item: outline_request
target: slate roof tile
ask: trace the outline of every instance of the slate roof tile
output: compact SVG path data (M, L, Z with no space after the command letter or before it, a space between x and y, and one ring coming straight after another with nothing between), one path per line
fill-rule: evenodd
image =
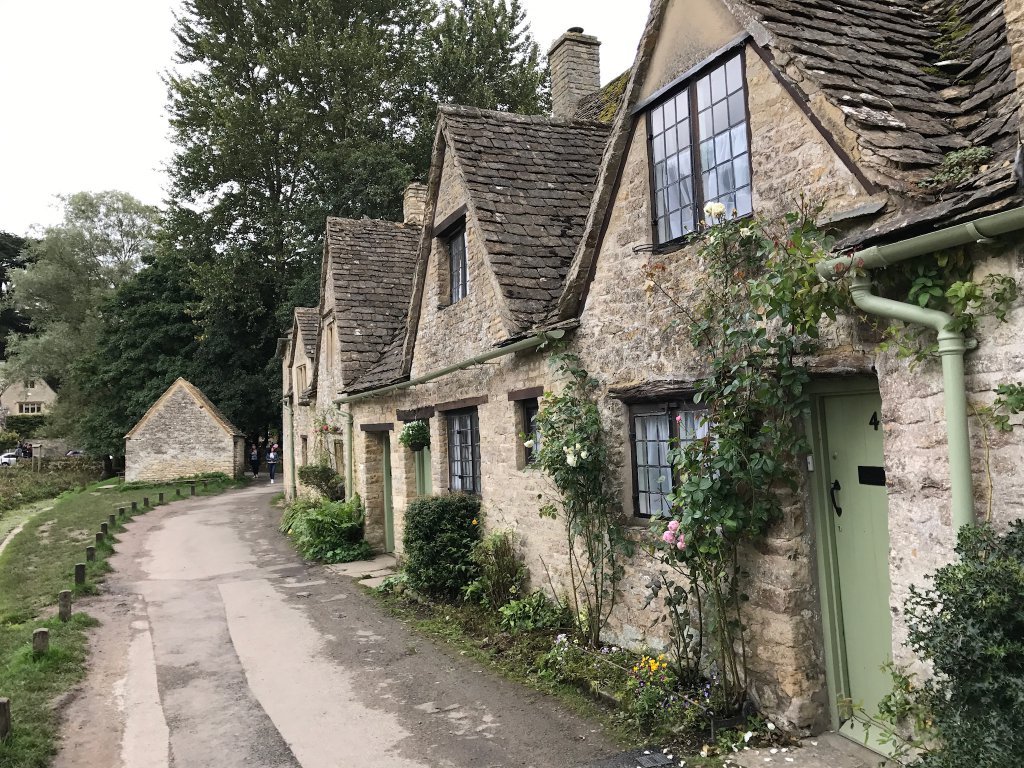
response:
M298 328L300 336L299 340L307 357L311 359L315 358L319 325L319 311L317 307L295 307L295 322Z
M387 221L364 219L359 220L330 217L327 221L325 249L329 267L327 278L333 282L338 349L345 364L346 377L350 382L375 364L394 339L396 334L403 334L411 294L420 227Z
M557 120L548 117L515 115L463 107L443 107L441 111L445 135L462 171L494 272L518 333L551 318L563 282L584 227L610 127L601 123Z
M939 0L747 0L774 39L768 44L782 70L794 65L811 83L793 83L807 94L818 89L844 115L859 147L859 163L873 180L898 196L897 209L849 242L880 236L897 228L926 228L945 224L967 214L966 206L1020 204L1022 198L1009 170L1018 146L1018 103L1002 0L976 0L970 3ZM1000 171L981 174L953 189L938 191L923 188L917 183L933 175L946 153L970 146L988 146L995 152L989 166ZM950 35L950 23L958 26Z

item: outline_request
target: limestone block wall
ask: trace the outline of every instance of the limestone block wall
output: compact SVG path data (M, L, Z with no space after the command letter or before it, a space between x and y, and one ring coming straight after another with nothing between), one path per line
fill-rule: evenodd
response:
M236 473L236 457L242 452L236 449L234 437L226 432L212 416L184 391L180 389L171 394L160 409L151 415L139 431L126 441L126 481L162 481L207 472L223 472L231 477Z

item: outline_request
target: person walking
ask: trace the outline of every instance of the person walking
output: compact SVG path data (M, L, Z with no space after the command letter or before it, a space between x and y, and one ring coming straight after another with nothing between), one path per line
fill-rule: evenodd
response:
M275 482L275 476L276 466L278 459L278 446L275 442L267 453L266 460L271 485Z
M250 467L254 478L258 478L258 473L260 462L259 454L257 446L254 444L251 448L249 459Z

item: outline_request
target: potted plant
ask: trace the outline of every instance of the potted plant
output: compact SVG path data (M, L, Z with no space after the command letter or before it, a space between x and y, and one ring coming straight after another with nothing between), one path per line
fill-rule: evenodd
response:
M430 433L428 423L423 420L418 420L406 423L399 436L399 441L408 448L413 451L419 451L426 447L430 444Z

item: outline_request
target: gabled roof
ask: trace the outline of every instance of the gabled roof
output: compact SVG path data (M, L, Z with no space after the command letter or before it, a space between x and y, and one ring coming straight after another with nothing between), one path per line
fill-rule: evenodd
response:
M405 338L405 328L401 328L395 334L393 339L385 348L378 360L353 382L346 387L346 393L352 394L373 389L404 380L402 369L403 353Z
M944 0L923 3L918 0L746 0L772 36L768 47L792 86L809 99L817 90L842 113L859 149L858 165L880 184L901 197L900 205L858 238L862 240L893 230L952 224L965 215L976 216L1021 203L1012 167L1018 144L1018 96L1001 0L978 0L968 3ZM989 147L994 153L983 170L952 189L936 190L919 185L936 172L946 153L969 147Z
M296 307L294 311L294 320L299 336L293 348L301 344L307 358L314 359L316 351L319 328L319 309L315 307Z
M1019 139L1019 101L1004 16L1004 0L976 0L967 4L950 0L727 0L739 23L751 33L750 42L770 60L778 77L808 109L814 112L818 93L841 115L857 150L853 159L858 168L891 194L891 201L871 226L848 238L843 245L855 245L896 236L916 234L1024 203L1014 165ZM657 43L669 0L654 0L634 63L622 93L585 229L567 276L557 315L566 320L580 311L593 270L600 239L624 165L630 139L639 122L629 114L639 98ZM993 158L964 181L945 190L920 185L936 173L948 152L971 146L992 148Z
M474 108L445 106L440 109L440 127L468 188L469 204L482 231L488 262L496 278L513 323L512 336L550 319L584 226L609 130L605 124L558 120L542 116L525 116Z
M399 331L404 329L410 300L420 227L395 222L365 219L356 220L330 217L327 221L321 296L326 296L325 281L331 279L334 296L333 308L339 356L346 376L345 387L374 363Z
M159 411L170 397L177 391L183 391L193 399L199 407L206 410L220 427L228 434L232 436L243 436L242 432L229 422L220 411L205 395L202 391L180 376L165 391L147 411L125 437L125 439L132 438L153 415Z

